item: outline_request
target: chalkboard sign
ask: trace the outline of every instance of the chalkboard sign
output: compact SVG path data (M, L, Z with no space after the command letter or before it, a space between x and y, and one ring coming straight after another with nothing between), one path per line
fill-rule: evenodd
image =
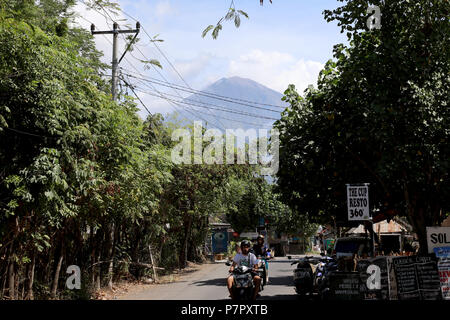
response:
M440 283L436 260L431 257L426 257L410 256L408 257L392 257L392 263L394 268L397 292L397 298L400 300L441 300Z
M360 287L360 276L359 272L335 272L330 275L329 281L330 287L330 298L333 300L361 300Z
M357 271L359 272L361 280L360 287L361 298L365 300L389 300L389 283L388 274L387 257L377 257L377 258L365 260L359 260L357 264Z

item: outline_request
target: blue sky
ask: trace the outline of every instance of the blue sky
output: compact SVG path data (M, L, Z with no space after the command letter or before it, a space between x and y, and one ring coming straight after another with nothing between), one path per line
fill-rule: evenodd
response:
M250 19L243 19L240 28L236 29L232 22L225 22L218 39L214 40L208 35L204 40L201 36L203 29L210 24L215 24L227 11L230 0L119 0L118 2L123 10L138 19L147 31L152 35L158 35L164 42L158 44L192 88L201 89L223 77L239 76L251 79L280 92L284 91L289 83L294 83L301 92L310 84L315 84L318 73L326 61L331 58L333 45L347 41L335 22L327 23L323 17L322 10L335 8L341 3L336 0L273 0L273 5L266 0L264 6L260 6L258 0L235 0L235 7L249 13ZM141 49L145 56L159 60L163 66L162 74L171 82L182 84L179 78L145 35L141 34ZM81 3L75 8L83 17L96 23L97 29L108 29L105 18L96 12L86 10L85 6ZM144 70L144 66L133 57L144 59L139 52L135 51L127 57L128 61L122 61L122 67L133 70L129 62L143 74L158 78L154 70ZM173 110L166 103L150 96L143 95L143 99L152 112L165 112ZM104 62L111 62L111 46L104 37L96 36L97 47L105 52ZM77 20L84 27L89 28L89 23L81 18ZM127 18L123 15L117 17L118 20ZM135 25L132 20L128 19L129 25ZM125 24L126 20L118 23ZM124 46L123 40L119 45Z

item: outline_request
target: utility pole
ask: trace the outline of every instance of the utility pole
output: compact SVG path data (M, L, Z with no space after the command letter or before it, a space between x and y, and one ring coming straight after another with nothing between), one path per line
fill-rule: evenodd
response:
M91 26L91 35L102 34L113 34L113 45L112 68L112 89L111 89L113 101L117 101L117 89L118 79L117 75L118 69L119 64L129 49L139 33L140 29L140 23L137 21L135 30L120 30L118 25L115 21L113 25L113 30L109 31L95 31L95 26L93 23ZM134 37L127 47L125 51L120 59L118 59L118 35L126 33L134 33L135 35Z

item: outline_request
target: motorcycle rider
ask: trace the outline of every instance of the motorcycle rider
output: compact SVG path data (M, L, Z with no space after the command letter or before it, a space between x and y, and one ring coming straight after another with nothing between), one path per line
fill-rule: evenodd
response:
M264 284L268 283L268 263L267 259L268 259L270 258L271 252L269 248L265 245L264 240L264 235L260 234L261 235L258 235L256 244L253 245L252 251L257 257L262 256L260 257L267 258L264 261L265 272L265 280Z
M253 253L257 256L267 257L270 250L264 243L264 235L259 234L257 238L257 242L253 245Z
M250 252L251 243L247 240L241 241L241 253L237 253L233 259L233 263L229 270L231 274L227 279L227 286L230 293L230 296L233 300L233 291L232 289L234 280L233 271L236 266L242 266L253 267L252 275L255 288L254 287L254 291L253 300L256 300L259 290L262 278L257 274L258 268L258 260L254 254Z

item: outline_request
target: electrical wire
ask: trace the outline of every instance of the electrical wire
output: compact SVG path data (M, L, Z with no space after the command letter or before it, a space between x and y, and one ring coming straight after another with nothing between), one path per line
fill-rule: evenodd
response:
M160 53L188 88L181 86L169 82L152 64L152 66L158 73L164 81L158 80L153 78L153 81L148 79L140 73L128 59L124 58L138 73L142 78L140 80L152 82L159 85L170 84L165 86L172 88L177 94L177 96L186 101L182 101L170 99L165 96L170 94L164 94L158 90L152 85L152 89L159 94L158 95L152 94L154 93L142 92L164 99L169 102L175 107L181 104L188 106L193 106L205 108L209 111L211 110L219 110L225 112L271 120L278 120L274 118L259 116L253 114L241 112L232 111L223 107L206 103L201 101L196 101L204 105L199 105L187 102L193 100L186 99L181 96L177 90L184 91L205 96L211 98L215 96L214 98L237 104L243 104L235 101L243 101L255 104L266 105L264 104L258 103L247 100L232 98L199 91L192 89L179 72L164 53L154 41L144 27L141 27ZM107 17L95 8L89 6L82 0L80 1L85 4L85 5L103 16L109 27L108 18L114 22L116 22L106 10L104 7L99 4L102 10L106 13ZM148 109L133 89L135 88L127 82L123 78L121 78L132 91L147 111L151 114ZM253 108L265 110L273 112L279 112L270 109L244 104L245 105ZM147 61L149 60L142 51L137 46L136 48ZM137 20L122 10L125 15L136 21ZM227 120L236 121L238 120L232 119L224 118ZM112 42L103 34L110 44ZM132 57L139 61L142 61L132 55ZM136 77L131 75L126 74L127 77ZM283 109L284 107L272 105ZM208 121L200 117L200 118L206 122ZM86 21L91 22L83 17L82 17ZM223 123L221 123L224 130L225 130ZM246 123L247 122L239 121L238 122Z
M212 94L202 91L192 89L192 90L178 85L169 83L170 82L165 82L165 83L153 78L147 77L149 78L139 78L142 80L154 83L155 84L170 88L174 88L178 90L191 93L195 95L201 95L210 98L223 101L246 106L257 109L271 112L279 114L282 111L278 111L266 108L238 102L234 101L225 98L221 98L224 96L216 96ZM124 70L128 72L129 71L123 68L121 69ZM128 76L132 77L136 76L130 75Z
M203 105L195 104L190 102L186 102L186 100L174 100L166 97L164 98L170 100L179 104L183 104L193 106L209 109L213 110L217 110L230 113L247 116L255 118L265 119L269 120L273 120L275 121L279 119L268 117L255 115L255 114L246 113L244 112L234 111L228 110L230 109L213 107L207 105ZM163 98L161 97L163 96L152 93L153 92L144 91L141 89L137 88L137 90L143 93L145 93L153 96Z

